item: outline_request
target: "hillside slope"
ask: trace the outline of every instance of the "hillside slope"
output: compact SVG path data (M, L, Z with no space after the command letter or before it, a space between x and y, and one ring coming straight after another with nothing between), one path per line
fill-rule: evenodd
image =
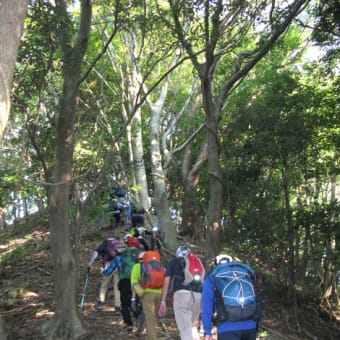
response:
M52 316L54 303L54 296L50 255L49 232L45 222L41 220L33 222L35 228L25 227L18 227L18 231L8 231L1 234L0 291L1 298L0 307L0 312L3 318L5 331L8 339L27 340L43 339L39 330L41 325ZM297 310L284 303L284 297L277 294L271 285L267 283L261 287L264 304L263 318L260 324L258 339L279 340L316 339L325 340L340 339L340 324L330 314L322 313L312 304L307 301L303 301ZM87 336L81 339L123 339L136 336L126 333L122 326L121 317L113 315L113 289L109 291L107 302L102 312L94 312L93 308L98 290L100 275L100 261L98 260L90 273L88 287L86 294L84 307L80 312L81 317L89 332ZM99 243L108 235L107 231L101 232L94 230L83 237L80 253L81 264L79 286L79 302L81 295L81 289L87 264L92 252ZM179 339L171 308L166 317L159 325L159 333L160 339ZM122 236L125 230L119 230L118 234Z

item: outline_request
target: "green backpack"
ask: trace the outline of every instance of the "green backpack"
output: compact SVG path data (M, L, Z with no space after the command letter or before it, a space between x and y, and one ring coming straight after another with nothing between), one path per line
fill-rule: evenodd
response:
M128 247L121 253L122 261L122 269L119 276L120 279L126 279L124 278L130 279L132 268L137 261L138 260L139 250L133 247Z

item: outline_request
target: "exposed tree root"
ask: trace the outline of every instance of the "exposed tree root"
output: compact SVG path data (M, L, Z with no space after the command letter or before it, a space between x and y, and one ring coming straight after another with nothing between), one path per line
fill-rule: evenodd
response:
M70 340L79 339L87 334L86 330L83 326L79 319L75 317L71 320L61 320L55 317L54 317L42 326L42 330L43 336L44 334L44 339L49 340Z

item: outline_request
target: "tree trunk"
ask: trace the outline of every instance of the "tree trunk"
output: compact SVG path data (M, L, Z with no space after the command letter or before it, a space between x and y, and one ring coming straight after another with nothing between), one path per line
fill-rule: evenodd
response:
M288 163L286 158L283 154L282 161L283 165L282 174L283 181L282 184L285 203L286 220L287 226L287 231L286 235L287 243L286 257L288 262L288 273L287 277L289 286L288 285L287 298L291 300L296 303L296 291L295 284L296 286L295 263L295 248L294 243L295 237L295 233L293 225L291 208L290 203L289 182L289 178Z
M220 165L220 147L218 138L218 117L220 117L220 107L215 102L212 89L212 82L209 76L209 72L205 72L205 78L203 78L202 84L203 104L206 116L206 125L208 149L208 163L209 185L208 225L207 244L206 254L208 258L212 258L218 254L220 250L221 215L223 203L223 197L224 187L222 171Z
M129 102L130 112L131 115L134 111L134 116L131 122L132 130L132 145L136 183L139 187L137 198L147 212L149 210L150 206L148 191L148 186L146 173L144 159L144 153L142 131L142 127L141 110L139 106L136 110L135 106L138 101L139 92L140 92L138 80L141 76L136 68L134 60L137 60L138 56L133 46L137 45L133 41L129 49L131 61L132 71L127 74L131 77L129 83L130 85L128 90L129 94ZM136 40L138 39L134 36L133 36Z
M138 195L139 201L147 212L150 207L150 203L148 197L148 188L146 172L145 168L144 155L144 150L143 146L141 113L139 108L136 113L132 122L134 124L132 125L133 133L132 142L134 158L134 166L136 177L136 183L139 187Z
M24 25L24 20L26 16L29 0L14 1L8 0L4 0L0 2L0 46L3 46L0 50L0 140L2 139L4 130L6 126L10 110L10 96L12 80L16 62L18 49ZM3 329L3 324L2 317L0 314L0 338L6 340L6 335ZM0 229L3 229L4 223L3 215L4 209L0 206Z
M165 244L171 251L175 252L177 245L176 228L170 217L170 212L167 191L167 184L168 186L166 175L163 168L163 162L161 150L160 136L161 126L160 121L162 112L167 95L168 89L168 84L170 77L170 73L169 73L160 89L158 100L153 103L148 95L145 99L150 111L150 122L149 126L150 142L151 165L152 169L152 176L154 187L154 204L160 224L160 228L161 236ZM171 68L175 64L178 57L175 56L172 62L172 66L168 67ZM147 93L147 89L145 85L144 92Z
M182 180L184 192L183 203L183 209L181 230L181 234L186 235L193 235L197 239L202 239L202 235L200 227L202 224L202 214L198 206L196 199L196 189L198 184L200 171L205 164L207 159L207 144L204 144L196 161L193 167L191 166L192 156L192 143L189 143L184 150L182 161Z
M152 168L152 175L154 186L154 202L157 215L160 223L162 240L170 250L175 251L177 244L175 225L172 222L170 217L168 200L166 187L167 183L167 180L164 173L162 165L162 158L160 150L159 137L159 119L158 119L160 112L155 106L151 113L150 128L150 148Z
M0 46L2 46L0 53L0 139L2 139L3 133L6 126L10 109L10 96L12 80L16 62L18 49L24 25L24 20L26 16L29 0L14 1L8 0L4 0L0 2Z
M191 235L192 238L197 240L201 238L200 226L202 222L200 218L202 214L197 204L196 197L196 191L198 179L196 175L195 179L188 176L185 180L183 184L184 193L183 200L183 207L182 222L180 232L181 235Z
M323 262L323 269L322 285L321 298L327 307L332 304L337 305L339 304L338 279L338 268L339 260L338 252L339 245L336 243L339 239L339 229L336 222L337 218L336 214L333 209L332 215L330 219L330 223L328 237L326 244L327 246L327 256ZM336 196L336 187L337 183L336 176L336 166L334 163L334 168L331 174L330 204L337 205Z
M86 49L90 30L91 16L91 0L85 0L81 1L81 17L78 35L74 48L70 41L69 28L66 24L67 12L66 3L62 0L58 0L56 4L57 17L63 24L61 26L63 39L62 43L64 80L62 97L60 99L60 110L57 117L56 130L56 147L54 177L54 184L48 188L49 204L49 220L51 232L51 240L52 260L54 268L55 294L55 316L42 328L48 339L60 338L65 339L74 339L86 333L77 313L76 293L77 293L76 285L78 281L78 267L72 249L78 245L72 243L72 225L69 215L69 209L71 194L71 185L73 173L72 166L75 138L74 127L77 99L81 75L82 62Z

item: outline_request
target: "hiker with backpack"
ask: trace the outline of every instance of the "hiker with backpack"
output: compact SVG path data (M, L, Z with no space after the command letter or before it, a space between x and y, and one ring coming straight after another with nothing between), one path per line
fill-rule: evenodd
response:
M145 230L145 235L149 237L150 239L150 249L152 250L156 250L161 253L160 231L160 224L157 222L156 222L152 224L151 229L152 230Z
M138 231L134 234L138 239L140 247L143 251L147 251L151 249L150 248L148 244L146 242L144 238L145 232L146 229L143 227L139 227L137 224L136 231Z
M144 223L144 219L146 211L145 210L140 204L135 204L132 206L131 213L131 226L132 228L137 227L138 224L141 227L143 227Z
M204 282L202 294L202 321L204 330L205 340L212 340L211 330L212 328L212 317L215 315L214 323L217 328L218 340L256 340L257 328L257 324L261 314L261 307L255 295L254 285L255 273L252 268L245 264L233 261L229 255L221 254L215 258L215 266Z
M141 251L145 251L149 250L149 246L146 243L142 236L135 236L140 234L139 233L136 229L136 233L135 231L134 233L135 229L131 230L132 234L130 233L129 233L124 236L124 241L127 245L129 247L135 247Z
M125 328L128 333L132 332L133 328L133 322L131 316L131 301L132 295L130 278L132 269L134 265L138 260L138 255L140 251L136 248L127 246L124 250L117 252L117 254L111 262L108 268L102 271L102 276L108 276L118 268L118 275L119 279L118 286L120 293L121 311L124 323L125 323ZM136 318L139 316L133 313Z
M111 209L110 226L111 229L114 229L122 225L122 216L124 209L125 205L117 200L117 198L111 198L110 207Z
M137 298L141 299L148 336L147 335L148 340L158 340L156 326L157 325L156 318L161 302L161 295L165 274L165 269L160 261L160 254L156 251L147 251L139 253L139 262L134 265L131 275L131 282L132 292L131 307L133 311L136 308ZM138 336L144 329L138 329L137 334Z
M103 266L102 271L109 267L110 263L117 254L118 251L121 246L121 240L114 238L106 238L93 252L88 265L87 269L88 273L99 255L102 259L102 264ZM112 272L109 276L103 277L102 275L100 286L98 299L94 307L95 311L102 310L106 299L106 297L110 282L113 281L114 293L114 299L115 313L118 315L120 312L120 293L118 287L118 274L117 270Z
M176 257L169 262L166 269L165 277L162 289L162 294L161 303L158 314L161 318L165 316L167 309L166 301L169 291L173 290L173 307L176 324L180 334L181 340L199 340L200 338L197 325L201 311L201 292L205 273L205 269L202 262L191 250L187 245L181 245L176 251Z
M124 218L123 224L124 223L128 226L130 222L131 208L127 198L127 187L125 179L121 179L120 184L120 186L114 191L114 195L116 199L118 202L118 206L120 211Z

